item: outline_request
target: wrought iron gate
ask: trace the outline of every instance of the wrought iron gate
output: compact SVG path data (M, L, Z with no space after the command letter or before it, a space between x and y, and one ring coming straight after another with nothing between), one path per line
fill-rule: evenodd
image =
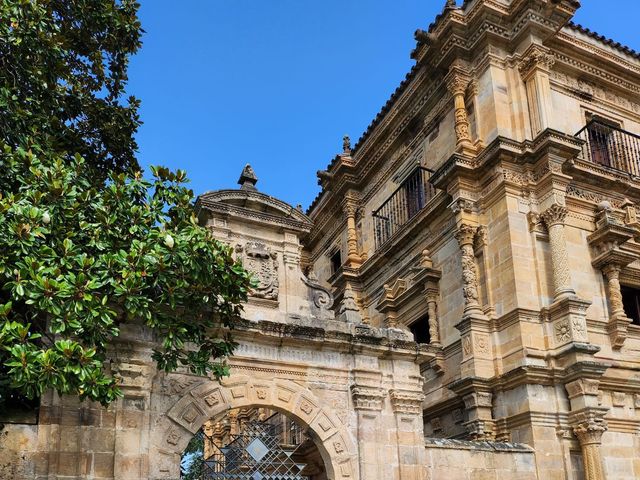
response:
M303 444L308 439L302 428L282 414L277 413L264 420L255 419L242 423L238 433L229 435L223 446L219 445L220 441L204 434L205 442L209 442L208 452L203 459L202 480L309 480L302 473L306 464L300 462L296 453Z

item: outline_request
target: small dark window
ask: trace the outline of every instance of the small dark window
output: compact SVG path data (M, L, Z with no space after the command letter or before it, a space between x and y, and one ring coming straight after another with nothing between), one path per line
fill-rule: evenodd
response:
M413 333L415 341L422 344L429 344L431 341L429 332L429 328L428 315L424 315L408 326L412 334Z
M330 258L331 268L332 274L336 273L341 267L342 265L341 252L338 248L333 254L331 254Z
M633 324L640 325L640 289L626 286L621 286L621 291L623 300L623 304L626 315L631 319Z

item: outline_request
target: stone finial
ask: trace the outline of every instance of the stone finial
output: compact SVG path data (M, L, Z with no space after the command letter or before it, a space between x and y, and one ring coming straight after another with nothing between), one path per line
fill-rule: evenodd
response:
M351 143L350 138L348 135L344 135L343 138L343 153L347 155L351 155Z
M431 257L430 252L428 249L424 249L421 253L420 261L420 265L424 268L432 268L433 266L433 262Z
M453 9L457 8L456 1L457 0L446 0L445 7L445 9Z
M338 320L342 320L348 323L361 323L362 319L355 295L353 291L348 284L343 294L343 298L339 306L338 313L339 313Z
M250 164L246 164L243 170L237 183L240 185L242 190L257 190L255 186L258 180L258 179L253 169Z

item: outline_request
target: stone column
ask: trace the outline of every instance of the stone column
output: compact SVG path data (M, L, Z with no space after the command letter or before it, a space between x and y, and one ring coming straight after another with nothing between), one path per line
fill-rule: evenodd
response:
M440 345L439 326L437 307L438 289L433 287L427 286L425 293L426 296L429 328L429 335L431 343L435 345Z
M455 235L461 249L461 254L463 289L465 304L464 314L467 315L473 313L483 315L482 309L480 307L478 297L478 283L473 245L476 231L476 227L466 224L461 224Z
M445 79L446 87L453 96L454 100L454 112L456 140L456 151L460 153L471 155L475 155L475 149L472 142L469 123L465 103L465 94L467 86L469 85L470 79L459 67L453 67Z
M347 220L347 258L351 267L354 268L362 264L362 260L358 252L356 222L356 218L357 206L353 200L348 198L343 205L343 210Z
M565 386L571 407L568 417L568 422L577 438L581 447L585 472L585 480L604 480L600 447L603 433L607 430L607 424L603 417L608 413L608 408L600 406L598 399L599 385L601 377L609 365L592 362L585 362L572 365L567 369L570 376L577 379L567 382Z
M625 315L619 278L621 267L616 264L608 264L602 268L603 273L607 281L607 286L609 295L609 299L611 311L610 318L615 319L626 316Z
M571 279L568 261L568 255L564 227L564 223L567 213L566 207L556 204L554 204L542 213L542 217L548 229L551 254L551 259L553 274L554 296L554 301L574 295L576 294L571 285Z
M604 480L604 475L602 465L601 448L600 450L602 435L607 429L607 425L605 421L597 415L587 414L583 420L573 426L573 430L580 443L584 466L585 480Z

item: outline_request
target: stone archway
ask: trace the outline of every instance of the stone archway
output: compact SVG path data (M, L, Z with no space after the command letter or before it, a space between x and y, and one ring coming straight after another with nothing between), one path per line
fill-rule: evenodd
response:
M261 379L234 375L220 381L208 381L188 391L164 412L158 412L152 430L149 464L150 478L154 480L175 480L179 478L180 457L190 440L206 421L231 409L249 407L264 407L279 411L295 419L307 428L320 452L329 480L353 480L358 478L357 448L350 434L334 412L329 409L309 390L291 381L276 379Z

